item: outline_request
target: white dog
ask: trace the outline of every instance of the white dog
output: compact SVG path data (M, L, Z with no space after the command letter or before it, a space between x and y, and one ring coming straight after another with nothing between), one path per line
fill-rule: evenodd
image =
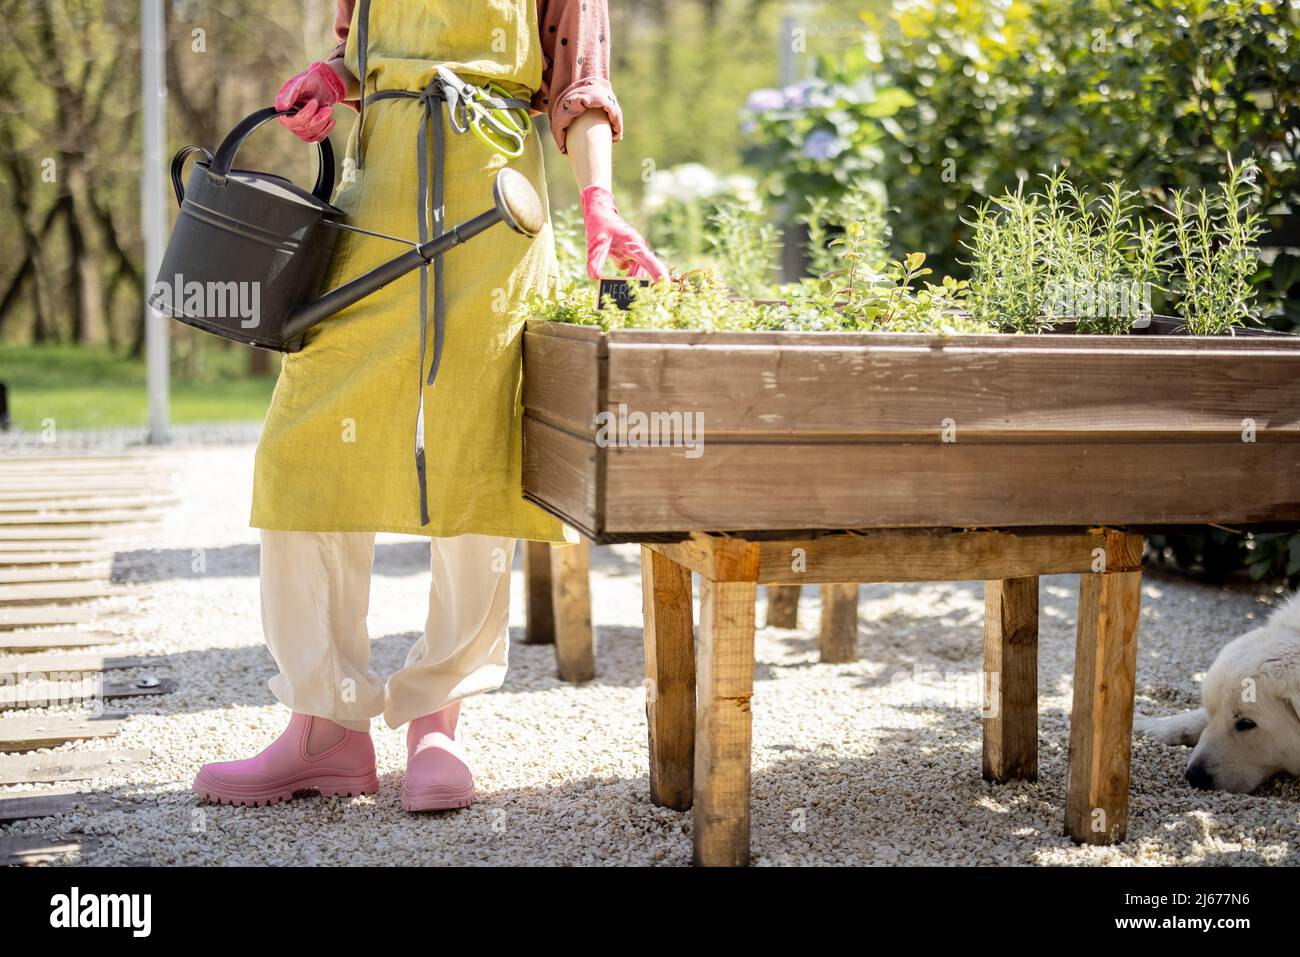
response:
M1223 648L1208 671L1202 690L1203 708L1164 719L1138 718L1134 730L1170 745L1194 746L1186 771L1187 781L1196 788L1249 793L1277 774L1300 775L1300 593L1274 612L1265 624L1235 639Z

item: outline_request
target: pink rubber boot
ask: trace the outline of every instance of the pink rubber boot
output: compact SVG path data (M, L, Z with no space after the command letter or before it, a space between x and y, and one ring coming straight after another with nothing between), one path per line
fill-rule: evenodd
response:
M322 718L293 712L288 728L266 749L250 759L205 764L195 779L193 789L201 798L216 803L247 806L270 805L291 799L299 791L314 790L325 796L373 794L379 790L373 744L369 733L353 731Z
M401 803L404 810L411 811L447 810L469 806L476 798L475 787L464 749L463 736L457 727L461 703L457 702L438 711L409 722L407 737L408 763L402 790Z

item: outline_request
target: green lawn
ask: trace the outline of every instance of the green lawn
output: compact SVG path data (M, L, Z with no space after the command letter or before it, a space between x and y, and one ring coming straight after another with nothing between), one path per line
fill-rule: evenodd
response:
M11 418L24 430L39 431L45 419L53 419L58 429L75 429L147 425L148 411L144 361L120 358L105 351L68 346L0 346L0 381L8 386ZM176 423L260 421L266 411L275 381L274 377L251 378L240 373L247 363L247 353L213 351L204 358L211 371L211 381L171 383L171 420Z

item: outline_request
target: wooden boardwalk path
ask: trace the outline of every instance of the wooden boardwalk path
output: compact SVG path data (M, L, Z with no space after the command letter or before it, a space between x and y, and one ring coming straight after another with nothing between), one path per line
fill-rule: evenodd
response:
M113 746L127 715L107 707L109 702L170 692L172 683L149 677L129 677L124 669L146 668L160 659L116 654L113 646L125 640L118 630L131 614L113 600L133 595L133 587L113 581L114 556L127 547L140 548L176 499L168 456L152 451L115 453L11 453L0 462L0 865L45 863L78 854L87 842L81 833L35 838L10 834L13 821L112 807L111 795L81 790L91 778L114 777L123 767L149 760L149 752Z

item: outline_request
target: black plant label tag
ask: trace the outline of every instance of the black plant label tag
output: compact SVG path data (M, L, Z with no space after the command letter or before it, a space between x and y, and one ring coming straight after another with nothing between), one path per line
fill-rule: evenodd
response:
M620 310L627 311L632 298L632 283L636 282L643 287L649 285L650 279L637 279L619 278L603 278L599 280L599 287L597 308L604 308L608 301Z

